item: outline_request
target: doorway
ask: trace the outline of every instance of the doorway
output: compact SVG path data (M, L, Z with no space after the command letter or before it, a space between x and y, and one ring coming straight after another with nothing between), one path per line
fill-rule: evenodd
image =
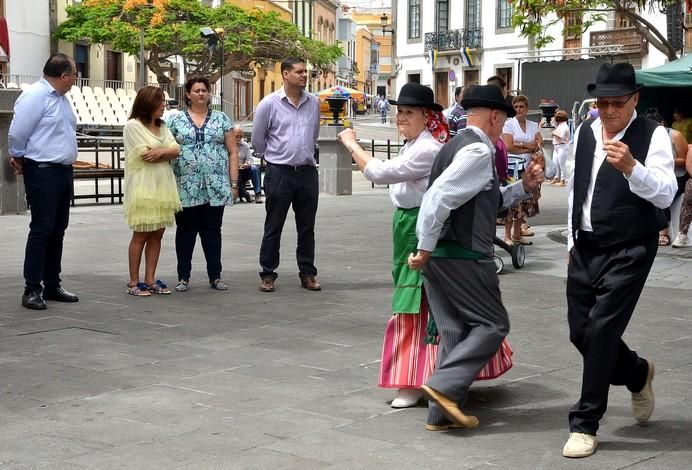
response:
M435 72L435 101L446 109L449 105L449 80L447 72Z

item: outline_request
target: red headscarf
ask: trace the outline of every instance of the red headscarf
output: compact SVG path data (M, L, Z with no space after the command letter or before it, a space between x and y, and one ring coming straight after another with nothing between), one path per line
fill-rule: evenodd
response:
M442 143L445 143L450 140L450 133L447 121L442 112L432 110L428 108L423 108L424 113L427 118L427 128L431 133L435 139Z

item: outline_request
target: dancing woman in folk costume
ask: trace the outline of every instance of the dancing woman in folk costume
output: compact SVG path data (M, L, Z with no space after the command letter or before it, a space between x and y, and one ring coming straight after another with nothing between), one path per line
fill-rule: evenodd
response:
M400 408L413 406L423 397L418 388L433 371L436 355L436 346L425 342L428 320L428 310L422 287L422 280L419 273L408 268L405 260L416 246L415 225L420 204L428 184L428 179L433 162L442 144L450 139L446 121L442 115L442 107L434 102L432 89L415 83L406 83L402 89L397 100L390 100L390 104L397 105L396 122L398 130L406 141L397 158L383 161L372 157L357 144L355 131L346 128L338 137L351 153L354 160L367 179L375 183L389 185L390 197L396 209L393 218L393 264L394 292L392 302L393 315L388 323L385 333L379 384L382 388L398 388L399 392L391 407Z

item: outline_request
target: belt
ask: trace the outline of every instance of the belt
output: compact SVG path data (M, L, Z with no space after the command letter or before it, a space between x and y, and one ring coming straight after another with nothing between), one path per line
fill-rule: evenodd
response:
M316 168L315 166L310 164L300 165L277 164L275 163L267 162L268 165L274 167L281 169L289 170L298 172L299 171L307 170Z
M27 163L36 165L38 169L51 168L72 168L72 165L68 165L59 163L51 162L38 162L34 160L26 158L24 158L24 162Z

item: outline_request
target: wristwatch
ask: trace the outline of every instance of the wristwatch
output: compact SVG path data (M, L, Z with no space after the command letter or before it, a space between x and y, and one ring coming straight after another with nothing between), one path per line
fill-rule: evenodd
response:
M238 189L238 183L236 182L231 182L231 188L234 189Z

